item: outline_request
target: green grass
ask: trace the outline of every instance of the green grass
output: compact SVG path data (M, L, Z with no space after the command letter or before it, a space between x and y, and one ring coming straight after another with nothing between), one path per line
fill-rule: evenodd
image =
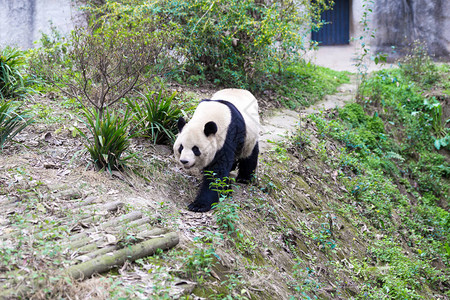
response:
M294 63L290 65L281 73L272 73L273 79L266 89L274 90L278 96L278 101L285 106L289 108L305 107L309 106L322 99L325 95L335 93L337 87L342 84L349 82L349 73L336 71L326 68L302 62L300 63Z
M308 117L315 123L319 134L324 138L338 141L341 146L338 157L323 156L323 160L337 170L340 180L345 186L347 193L343 198L353 204L341 203L338 211L352 221L355 217L355 213L368 228L364 235L371 240L367 257L353 260L355 281L364 279L365 285L361 286L357 299L428 299L432 288L436 294L437 287L449 280L450 254L450 215L448 211L450 188L450 166L446 152L438 152L432 143L435 139L435 116L429 108L425 92L399 70L389 70L376 73L365 82L358 102L349 104L334 114L312 115ZM386 237L383 239L372 239L376 235ZM436 265L446 266L436 268Z

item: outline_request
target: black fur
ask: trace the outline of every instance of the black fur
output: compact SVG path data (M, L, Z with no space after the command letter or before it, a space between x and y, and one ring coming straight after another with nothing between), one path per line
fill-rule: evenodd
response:
M236 180L236 182L241 183L249 183L253 178L254 172L257 166L259 150L259 146L257 142L250 156L249 157L238 160L238 170L239 168L238 174Z
M204 178L198 194L194 202L188 206L189 210L199 212L209 211L214 203L218 203L219 197L218 192L211 190L210 185L216 178L224 179L224 177L228 177L235 163L237 158L241 152L245 141L246 133L246 129L244 120L241 114L234 105L226 101L220 100L202 100L205 101L217 101L227 106L231 113L231 120L224 145L216 154L213 160L204 170ZM258 155L258 144L256 144L251 156L247 158L238 161L239 171L238 180L249 182L256 168ZM209 174L210 172L214 172L214 179Z
M181 132L184 127L186 123L185 119L182 117L181 116L178 120L177 125L179 133Z
M216 134L218 129L217 126L218 125L214 122L210 121L211 122L206 123L204 127L204 134L207 136L209 136L213 134Z

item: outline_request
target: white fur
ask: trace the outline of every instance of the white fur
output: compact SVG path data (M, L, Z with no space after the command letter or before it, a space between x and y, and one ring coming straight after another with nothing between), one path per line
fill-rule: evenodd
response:
M246 125L246 136L244 146L240 158L245 158L250 156L256 143L257 143L259 138L260 126L258 110L258 104L256 99L253 94L246 90L240 89L225 89L217 92L213 95L212 100L225 100L231 103L239 110L243 117Z
M175 142L173 147L175 158L179 163L182 159L189 162L181 165L186 169L195 168L201 170L210 164L214 158L215 154L223 147L225 141L228 128L231 121L231 113L229 109L226 105L219 102L204 101L199 104L194 113L190 122L185 125ZM256 99L251 93L245 90L237 89L225 89L214 94L211 100L224 100L233 104L241 113L244 119L246 126L246 136L243 149L239 158L245 158L250 156L255 145L258 140L260 127L259 123L258 106ZM207 137L204 133L204 125L211 121L215 122L218 128L217 133ZM201 151L201 156L195 156L192 149L196 145ZM183 151L179 153L179 146L183 144Z

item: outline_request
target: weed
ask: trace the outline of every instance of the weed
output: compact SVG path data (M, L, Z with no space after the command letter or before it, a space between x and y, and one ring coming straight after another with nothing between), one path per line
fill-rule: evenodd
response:
M443 117L443 109L441 104L438 100L434 97L430 99L424 98L424 104L425 108L428 112L431 125L435 138L434 145L438 151L441 147L445 148L450 146L450 129L446 128L446 123L450 122L450 118L444 122Z
M299 125L296 130L296 134L290 136L289 140L292 146L291 145L291 149L295 152L300 151L300 152L306 149L306 147L311 145L311 139L307 131L303 130Z
M275 157L278 162L281 163L288 160L289 158L287 154L287 150L284 144L285 143L279 142L277 143L276 143L274 148L273 149L274 153L275 151Z
M311 299L307 294L308 292L319 290L321 287L321 283L317 280L316 275L314 270L309 267L304 266L305 263L300 259L296 259L296 262L293 267L293 276L295 281L292 285L296 293L303 296L302 298Z
M234 178L229 178L227 177L222 179L216 178L211 182L210 187L213 190L219 192L219 202L213 205L213 211L216 221L220 228L229 234L237 233L236 225L239 220L238 210L239 208L239 204L232 201L232 199L230 196L233 191L230 184L234 182Z
M238 210L239 208L239 204L232 201L228 198L224 197L220 197L219 202L214 205L214 213L216 221L220 228L229 234L235 233L237 231L236 224L239 220Z
M242 300L246 300L251 299L249 291L245 287L245 281L241 275L230 274L226 275L227 279L220 284L226 287L227 293L226 295L222 294L214 295L213 299L220 299L224 300L227 299L231 300L233 299Z

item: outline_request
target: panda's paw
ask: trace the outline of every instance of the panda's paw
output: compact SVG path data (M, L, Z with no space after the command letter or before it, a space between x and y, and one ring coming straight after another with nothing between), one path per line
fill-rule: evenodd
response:
M212 209L210 205L202 205L198 203L194 202L190 204L189 203L188 208L189 210L195 212L206 212Z
M251 179L246 178L242 177L238 177L240 176L236 177L236 181L237 183L248 184L251 182Z

